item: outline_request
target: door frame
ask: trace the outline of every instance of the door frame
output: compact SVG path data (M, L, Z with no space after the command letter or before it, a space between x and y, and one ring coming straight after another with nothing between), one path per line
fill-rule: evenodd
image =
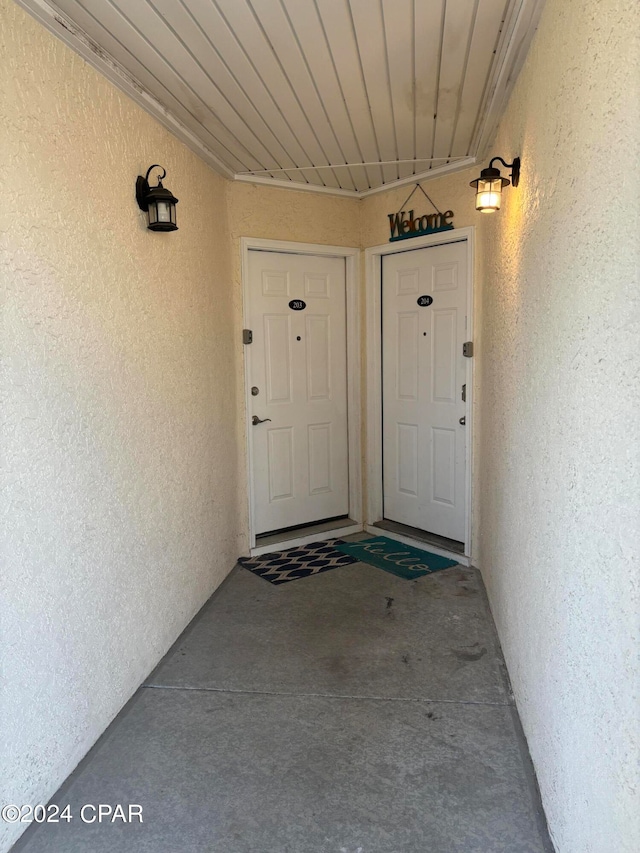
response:
M349 471L349 517L357 524L339 527L334 530L303 535L294 539L286 539L287 548L311 542L324 540L329 536L346 535L363 529L362 491L361 430L361 380L360 307L360 249L347 247L247 237L241 237L241 268L243 311L243 328L247 328L247 320L249 300L249 251L254 250L292 254L338 257L345 259L347 362L347 416ZM269 545L256 547L253 477L254 468L249 416L252 398L250 392L251 345L244 345L244 413L250 554L254 555L276 550L281 546L276 543Z
M471 226L414 238L404 244L388 243L368 248L365 252L366 332L367 376L366 383L367 417L366 454L367 496L365 527L370 532L411 543L410 538L371 526L383 520L382 413L382 260L385 255L401 253L456 242L466 242L467 250L467 340L473 341L473 295L474 249L475 227ZM473 395L475 358L467 358L466 384L467 388L466 411L465 415L467 434L465 461L465 561L468 565L471 555L472 517ZM418 547L428 547L421 543L415 542ZM438 551L435 547L428 546L429 550Z

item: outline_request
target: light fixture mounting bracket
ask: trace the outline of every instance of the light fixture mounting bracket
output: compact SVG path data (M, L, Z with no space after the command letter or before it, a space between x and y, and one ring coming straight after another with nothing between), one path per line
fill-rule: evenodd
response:
M512 163L508 163L501 157L497 156L492 158L489 164L489 168L493 168L493 162L498 161L506 168L511 170L511 182L513 187L516 188L519 182L521 161L520 157L515 157Z
M162 187L161 181L166 177L166 170L158 164L151 165L143 178L140 174L137 178L136 183L136 198L139 208L147 213L148 207L147 197L150 191L150 187L148 179L151 172L154 168L162 169L162 174L159 178L157 186Z

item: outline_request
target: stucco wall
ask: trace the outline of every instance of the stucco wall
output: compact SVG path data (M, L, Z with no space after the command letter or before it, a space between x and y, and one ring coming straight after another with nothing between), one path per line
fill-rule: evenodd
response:
M479 557L558 853L636 853L640 848L639 741L640 737L639 594L640 508L638 502L638 345L640 146L638 35L640 31L640 5L619 0L547 0L538 31L491 150L507 159L520 153L523 167L520 188L506 190L504 208L499 214L479 216L478 243L484 248L480 272L482 346L478 363L480 531Z
M4 467L3 517L6 523L3 547L1 736L2 803L45 803L235 562L240 549L237 498L236 378L239 367L232 331L235 323L224 181L154 121L9 0L0 0L2 202L0 206L0 273L2 284L3 417L0 436ZM179 197L177 233L151 234L134 200L135 176L157 161L167 168L166 184ZM0 850L25 826L0 824Z
M237 247L240 237L246 236L267 239L356 247L360 245L361 207L359 200L345 197L275 188L262 185L236 181L227 183L227 190L231 236ZM235 271L239 271L239 253L235 252L237 263Z

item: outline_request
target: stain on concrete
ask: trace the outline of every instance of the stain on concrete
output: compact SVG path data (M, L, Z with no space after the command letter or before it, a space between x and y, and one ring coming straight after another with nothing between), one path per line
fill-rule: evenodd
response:
M466 649L453 649L451 650L455 657L462 661L469 662L474 662L480 660L487 652L486 647L479 647L479 643L476 643Z
M458 582L456 592L455 590L454 595L459 596L470 596L478 594L478 590L474 588L463 582Z
M424 593L428 595L433 598L440 598L444 596L445 592L442 586L435 582L423 584ZM437 579L433 579L434 581Z
M328 670L333 674L339 677L342 677L347 675L349 671L345 658L341 655L336 655L330 657L327 661Z

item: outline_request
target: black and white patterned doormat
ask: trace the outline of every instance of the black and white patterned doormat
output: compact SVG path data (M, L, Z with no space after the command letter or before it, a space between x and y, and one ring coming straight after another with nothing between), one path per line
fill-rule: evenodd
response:
M238 561L240 565L275 585L315 575L336 568L357 562L356 558L335 550L334 545L343 544L343 540L336 539L306 545L285 550L254 557L240 557Z

